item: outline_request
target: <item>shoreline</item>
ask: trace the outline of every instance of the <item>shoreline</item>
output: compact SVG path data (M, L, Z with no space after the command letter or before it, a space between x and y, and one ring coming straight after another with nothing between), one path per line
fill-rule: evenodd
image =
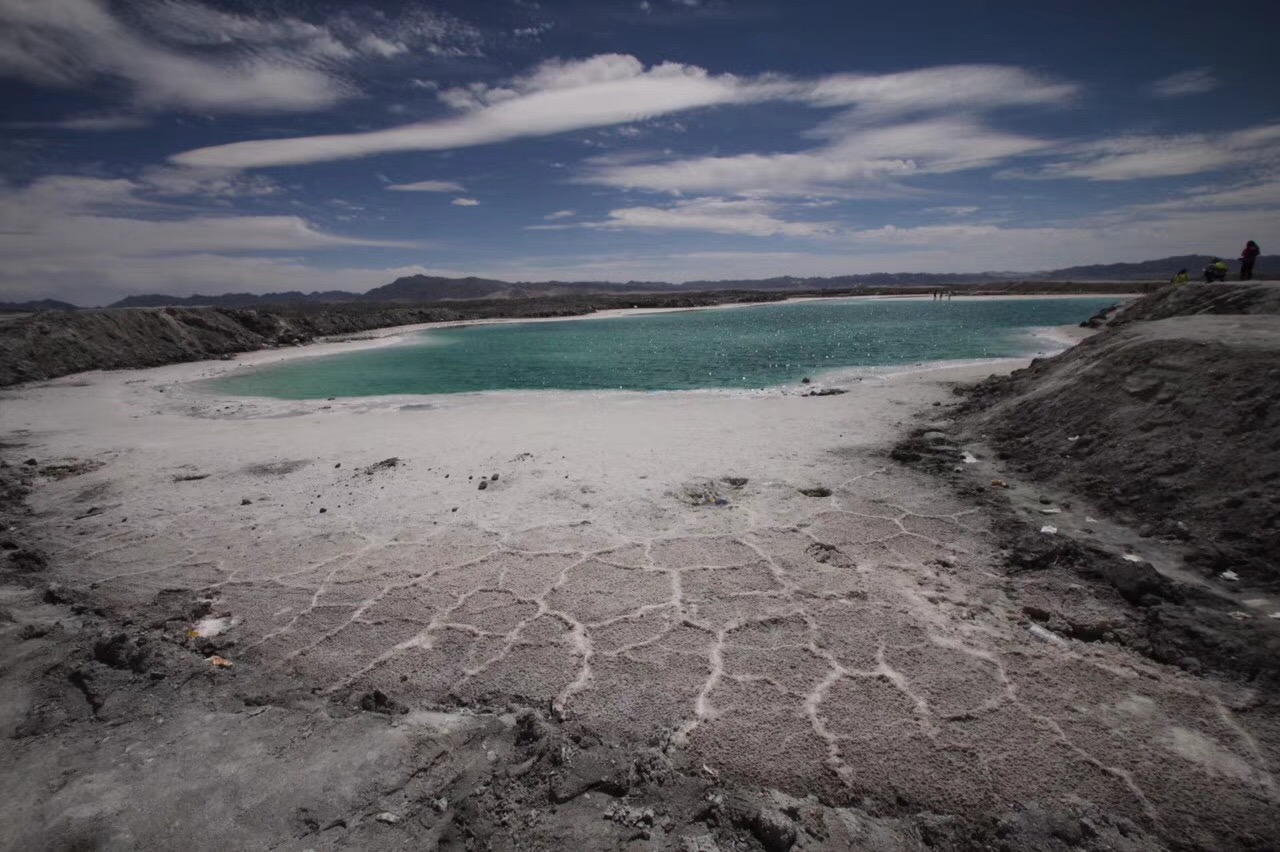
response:
M378 329L361 334L357 339L325 337L303 346L239 353L223 368L193 380L200 382L224 377L241 369L256 369L306 357L324 357L395 346L412 345L414 335L433 330L497 325L554 323L598 319L622 319L641 316L702 311L745 309L815 301L932 301L928 296L802 297L781 302L739 303L677 308L624 308L566 317L482 319L424 323ZM1029 328L1035 335L1058 344L1058 349L1045 353L954 361L920 362L910 365L896 364L836 367L814 374L815 382L834 373L849 375L858 371L873 374L884 369L894 374L989 363L996 366L1054 354L1069 348L1094 332L1072 325L1052 327ZM795 383L784 383L759 389L711 388L620 391L609 389L572 390L496 390L442 394L400 394L395 397L464 397L493 393L604 393L625 392L641 394L707 392L749 394L800 387ZM1019 301L1039 299L1135 298L1134 294L1071 294L1044 296L1015 294L965 297L967 301ZM207 393L231 399L252 400L277 399L269 397L248 397L206 388ZM339 397L352 400L369 400L377 397ZM201 361L189 363L210 366L216 362ZM315 400L275 400L301 403Z

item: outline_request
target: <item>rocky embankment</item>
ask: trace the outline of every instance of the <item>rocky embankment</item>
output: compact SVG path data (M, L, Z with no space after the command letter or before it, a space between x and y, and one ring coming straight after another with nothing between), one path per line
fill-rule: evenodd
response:
M175 307L39 313L0 325L0 387L98 369L130 369L214 358L271 347L309 343L318 338L411 324L497 318L538 318L582 315L605 309L628 307L693 307L729 302L781 301L782 293L698 293L685 295L645 295L548 298L486 301L411 306L377 304L307 305L260 308Z
M1127 305L1110 318L1109 324L1115 325L1136 321L1148 321L1192 315L1280 315L1280 284L1273 282L1245 282L1247 283L1197 284L1166 286Z
M1110 317L1105 330L1062 354L960 390L967 398L956 410L947 443L988 455L992 480L985 492L998 504L1006 493L1014 515L1019 512L1011 488L1041 489L1027 493L1069 495L1137 534L1129 549L1146 544L1174 555L1161 575L1105 552L1093 518L1082 518L1078 537L1067 536L1068 513L1045 517L1058 535L1038 534L1038 522L1021 522L1022 533L1009 533L1015 571L1036 571L1069 565L1079 573L1109 582L1139 610L1143 649L1165 662L1201 664L1253 678L1274 678L1280 635L1274 604L1253 609L1280 591L1280 319L1280 284L1171 287L1137 301ZM1035 496L1021 514L1038 518Z

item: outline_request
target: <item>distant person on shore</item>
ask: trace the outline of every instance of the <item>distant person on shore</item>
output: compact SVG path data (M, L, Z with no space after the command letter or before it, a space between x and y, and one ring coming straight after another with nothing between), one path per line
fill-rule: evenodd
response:
M1253 270L1255 262L1260 253L1260 248L1254 240L1248 240L1240 258L1240 281L1246 281L1252 279Z
M1228 264L1219 258L1214 257L1208 265L1204 268L1203 273L1205 283L1213 283L1216 281L1225 281L1228 273Z
M1182 284L1187 284L1189 281L1189 276L1186 268L1182 268L1171 279L1170 283L1175 285Z

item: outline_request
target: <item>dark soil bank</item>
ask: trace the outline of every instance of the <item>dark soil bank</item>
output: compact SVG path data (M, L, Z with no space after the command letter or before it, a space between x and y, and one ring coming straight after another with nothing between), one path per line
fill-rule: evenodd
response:
M495 318L538 318L589 314L597 310L636 306L681 308L729 302L765 302L782 300L781 293L704 293L684 295L633 295L626 297L554 297L520 300L486 300L413 306L377 304L309 305L262 308L171 307L40 313L0 325L0 386L97 369L130 369L220 357L274 346L303 344L323 336L352 334L380 328L423 323Z
M999 456L1025 475L1080 494L1138 526L1144 535L1168 536L1186 541L1191 550L1189 562L1213 573L1234 571L1243 583L1275 591L1280 582L1280 316L1221 314L1229 306L1268 315L1280 308L1280 288L1273 285L1172 288L1142 300L1121 312L1109 329L1061 355L976 385L961 410L963 431L986 440ZM1132 319L1166 316L1178 310L1208 314L1137 322Z

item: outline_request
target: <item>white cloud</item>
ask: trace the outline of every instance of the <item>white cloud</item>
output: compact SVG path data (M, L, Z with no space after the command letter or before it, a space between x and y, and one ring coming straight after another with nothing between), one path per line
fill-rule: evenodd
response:
M360 157L399 151L452 149L632 122L666 114L713 105L767 99L792 86L772 80L747 80L730 75L713 76L699 67L667 62L646 68L632 56L602 55L579 61L550 60L536 67L531 73L498 86L479 84L440 93L446 103L464 111L462 115L373 132L241 142L189 151L173 158L179 163L244 168L299 164Z
M929 68L881 75L839 74L823 78L814 83L805 96L806 100L822 106L857 106L860 111L884 114L959 108L967 109L1069 103L1080 91L1076 85L1052 80L1015 67L991 65L960 65Z
M565 209L550 213L543 217L544 220L551 221L563 219L567 218L571 218L576 215L576 211L571 209Z
M480 202L476 199L464 197L461 197L452 199L451 204L458 206L468 207L479 206Z
M948 216L966 216L978 212L981 208L977 206L965 205L945 205L925 208L923 212L928 212L937 213Z
M753 196L852 195L878 189L886 192L892 179L986 167L1010 157L1036 152L1050 145L1043 140L995 131L965 118L939 118L860 130L851 129L827 146L797 153L696 158L655 163L610 163L590 169L579 178L582 182L673 193L725 193Z
M633 229L695 231L759 237L783 236L800 237L816 237L832 233L835 227L830 223L806 221L789 221L778 217L782 208L774 203L757 200L729 200L717 198L698 198L679 202L667 207L637 206L610 210L607 220L581 223L580 227L609 230L628 230Z
M1200 68L1173 74L1154 82L1151 87L1154 94L1160 97L1176 97L1207 93L1220 87L1220 82L1208 68Z
M996 66L954 66L888 75L838 75L813 81L794 81L773 74L752 78L711 74L703 68L669 62L647 67L633 56L606 53L581 60L548 60L523 75L496 85L479 82L442 91L438 97L462 115L371 132L242 142L189 151L175 157L178 162L244 168L301 164L412 150L444 150L630 123L679 112L718 105L788 100L819 107L852 106L845 115L814 132L828 137L847 136L868 121L910 112L984 109L1002 106L1065 103L1075 95L1076 86L1048 81L1019 69Z
M182 53L146 37L117 18L99 0L0 0L0 72L38 83L69 86L90 81L98 75L115 76L131 83L137 103L151 107L178 107L214 111L280 111L307 110L332 105L348 93L343 83L320 71L253 56L234 63L222 63Z
M418 244L347 237L322 231L298 216L219 214L177 206L173 200L203 186L205 196L218 178L154 172L137 180L57 176L45 177L23 188L0 187L0 288L10 295L38 286L43 291L84 299L97 288L123 287L128 291L130 277L146 269L153 280L163 272L175 283L191 279L192 257L202 257L206 274L216 270L208 258L217 254L228 267L253 263L260 267L270 261L242 256L262 252L306 252L356 246L407 248ZM223 193L241 193L232 183L221 186ZM218 292L225 291L230 279L224 278Z
M386 187L388 190L408 192L431 192L435 193L464 191L464 187L456 182L435 180L428 180L406 184L393 184Z
M22 129L34 129L51 128L76 131L101 132L136 129L149 125L149 120L141 116L121 113L103 113L73 116L54 121L23 121L7 123L6 127Z
M1280 164L1280 124L1270 124L1232 132L1209 134L1202 133L1173 136L1133 135L1082 143L1069 149L1067 157L1036 170L1011 172L1007 176L1028 178L1081 178L1094 181L1125 181L1139 179L1182 176L1240 167L1266 167Z
M0 76L14 76L36 84L67 87L88 85L104 77L126 82L134 105L146 109L179 109L206 112L295 112L326 108L357 92L340 69L355 62L392 59L417 48L436 53L473 52L479 33L445 16L421 10L396 18L377 14L360 23L348 14L320 24L289 16L259 17L232 14L184 0L158 0L113 6L102 0L0 0Z

